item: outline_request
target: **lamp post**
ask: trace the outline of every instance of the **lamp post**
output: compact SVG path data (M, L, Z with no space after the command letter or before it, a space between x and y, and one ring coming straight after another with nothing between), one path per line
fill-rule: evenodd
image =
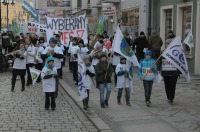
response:
M9 23L8 14L9 12L8 7L10 3L13 7L15 5L14 0L11 1L13 2L9 3L9 0L5 0L1 3L6 6L7 6L7 30L8 32Z
M1 32L2 34L1 29L2 20L1 15L1 2L0 5L0 16L1 20L0 25L0 71L2 74L3 70L3 65L2 62L3 64L3 59L2 46L2 36Z

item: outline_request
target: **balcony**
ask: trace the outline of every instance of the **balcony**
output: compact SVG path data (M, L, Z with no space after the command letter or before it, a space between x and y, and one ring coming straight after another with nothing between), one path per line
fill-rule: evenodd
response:
M121 0L102 0L102 3L120 3Z

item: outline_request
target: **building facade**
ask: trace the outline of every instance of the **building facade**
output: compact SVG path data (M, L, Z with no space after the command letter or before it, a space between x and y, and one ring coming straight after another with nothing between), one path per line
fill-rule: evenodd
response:
M200 63L199 59L200 55L199 49L200 51L200 0L175 0L177 1L171 0L159 0L155 1L152 1L154 6L154 10L152 15L154 16L152 22L153 20L152 28L156 29L160 34L161 38L166 41L167 35L167 31L169 30L173 30L175 34L180 36L183 41L187 35L191 30L193 34L194 46L193 48L189 48L188 46L183 43L183 45L188 63L189 67L189 70L191 73L200 74ZM165 45L164 43L163 48L164 50Z

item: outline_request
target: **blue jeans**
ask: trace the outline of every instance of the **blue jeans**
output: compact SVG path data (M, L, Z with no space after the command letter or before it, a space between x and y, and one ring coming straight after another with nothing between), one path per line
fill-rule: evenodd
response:
M143 93L145 93L145 97L146 101L150 101L150 98L153 84L153 80L151 81L144 80L143 83L145 92Z
M100 95L100 103L103 104L105 103L105 100L108 101L111 93L111 88L110 83L106 83L104 84L100 83L99 85ZM104 99L105 88L106 90L106 96Z

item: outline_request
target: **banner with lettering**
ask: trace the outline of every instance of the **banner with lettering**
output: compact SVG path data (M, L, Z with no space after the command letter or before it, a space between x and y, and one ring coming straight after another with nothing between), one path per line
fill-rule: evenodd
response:
M39 36L42 34L46 33L46 25L38 23L28 21L30 22L28 22L27 31L30 33L35 33Z
M81 38L85 41L83 42L86 43L88 42L87 36L88 36L87 28L88 20L87 22L87 17L84 15L82 15L77 17L71 18L54 18L46 17L47 35L47 42L53 35L58 33L58 31L62 32L62 37L61 37L64 43L64 44L68 44L70 36Z

